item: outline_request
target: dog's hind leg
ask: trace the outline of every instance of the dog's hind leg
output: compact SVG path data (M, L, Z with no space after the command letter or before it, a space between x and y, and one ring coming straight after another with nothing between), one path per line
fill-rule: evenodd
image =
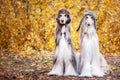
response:
M109 73L113 70L110 70L110 69L107 62L102 54L99 52L100 58L100 66L102 70L106 73Z
M91 65L91 71L93 76L102 77L104 74L103 70L100 68L100 56L97 52L96 54L98 55L95 55L94 53Z

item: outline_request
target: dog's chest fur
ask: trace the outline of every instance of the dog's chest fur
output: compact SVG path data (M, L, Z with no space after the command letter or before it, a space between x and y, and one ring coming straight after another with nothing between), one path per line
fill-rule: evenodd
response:
M63 26L61 30L61 36L59 44L59 50L60 52L59 57L61 58L65 58L63 59L69 58L67 59L71 58L71 53L70 49L71 51L70 46L68 43L66 38L67 34L66 35L67 31L67 30L65 26Z

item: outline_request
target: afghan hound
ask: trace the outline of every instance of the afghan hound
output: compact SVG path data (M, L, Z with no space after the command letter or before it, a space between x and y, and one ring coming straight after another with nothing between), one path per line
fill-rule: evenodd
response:
M79 57L80 55L79 60L80 58L79 63L77 69L80 75L78 76L85 77L90 77L94 76L101 77L107 72L109 71L109 69L108 65L106 61L100 52L99 47L99 43L98 36L96 30L96 18L97 20L95 13L92 11L87 11L89 12L85 12L83 17L80 22L80 24L77 30L77 32L80 28L81 29L80 40L81 51Z
M71 37L71 32L69 24L71 22L70 15L69 11L65 9L60 9L58 13L58 17L56 19L58 24L56 30L56 35L55 42L56 46L55 50L55 54L53 63L54 65L52 69L48 74L49 75L69 76L69 75L74 76L78 75L77 74L76 67L76 63L75 56L73 50L72 42Z

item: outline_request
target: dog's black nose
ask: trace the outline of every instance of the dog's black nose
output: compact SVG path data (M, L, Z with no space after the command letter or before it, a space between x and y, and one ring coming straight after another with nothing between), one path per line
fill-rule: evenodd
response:
M90 26L90 24L87 25Z
M63 20L60 21L63 22Z

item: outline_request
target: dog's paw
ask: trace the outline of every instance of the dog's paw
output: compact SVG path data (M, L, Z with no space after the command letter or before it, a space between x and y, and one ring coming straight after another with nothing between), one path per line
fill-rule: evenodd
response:
M78 76L80 77L91 77L93 76L89 73L84 73L83 75L83 73Z
M65 73L64 76L78 76L78 74L76 73Z
M67 69L65 71L64 76L78 76L77 72L76 71L72 65L70 67L70 64L67 68L66 66Z
M48 73L49 76L58 75L58 76L62 76L63 74L59 72L54 72L52 71Z
M92 75L98 77L103 77L104 73L102 70L92 70Z
M93 76L98 77L103 77L104 74L100 74L96 73L97 74L92 74Z

